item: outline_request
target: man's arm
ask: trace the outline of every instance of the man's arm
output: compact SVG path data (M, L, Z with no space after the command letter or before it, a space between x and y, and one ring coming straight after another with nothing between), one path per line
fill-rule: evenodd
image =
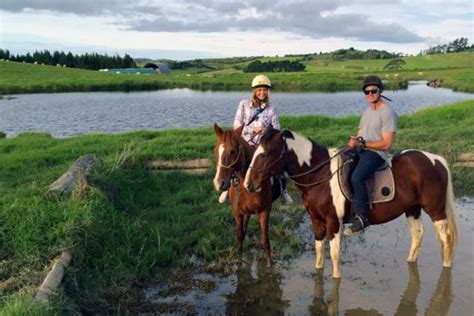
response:
M369 149L384 151L386 151L390 149L391 148L395 138L395 132L383 132L382 135L382 140L378 141L368 141L365 143L365 147Z

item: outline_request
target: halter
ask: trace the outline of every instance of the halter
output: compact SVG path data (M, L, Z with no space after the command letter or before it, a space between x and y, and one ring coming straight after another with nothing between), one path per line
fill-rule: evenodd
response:
M233 166L237 163L241 156L242 151L242 147L239 142L238 144L239 144L238 148L239 146L239 151L237 157L231 164L227 165L220 164L222 165L219 166L227 169L233 169Z
M286 146L286 142L285 145L282 150L280 156L275 160L268 166L264 168L256 168L251 166L250 165L248 169L253 169L258 173L262 173L267 171L280 160L282 159L287 150Z

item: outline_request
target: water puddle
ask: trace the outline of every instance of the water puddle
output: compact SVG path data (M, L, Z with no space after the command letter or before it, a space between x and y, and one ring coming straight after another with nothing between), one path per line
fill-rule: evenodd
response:
M156 304L163 313L231 314L342 315L472 315L474 308L474 267L472 238L474 229L474 197L464 197L456 201L456 213L460 235L453 268L442 268L440 250L431 221L425 214L422 218L425 230L421 252L417 264L409 264L405 261L410 245L410 235L404 216L384 225L373 226L362 236L342 239L341 247L342 279L338 280L331 277L331 264L327 244L324 272L317 273L314 268L315 253L313 247L312 230L308 215L296 233L304 240L304 252L290 260L277 261L272 269L266 267L259 251L246 251L241 261L229 267L230 274L204 273L170 276L166 282L146 289L145 296L149 302Z

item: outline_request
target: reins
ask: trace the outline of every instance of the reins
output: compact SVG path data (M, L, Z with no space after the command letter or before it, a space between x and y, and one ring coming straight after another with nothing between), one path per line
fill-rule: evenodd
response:
M351 149L349 146L345 146L335 154L331 157L320 163L314 167L302 173L294 175L288 175L288 177L291 181L297 185L307 187L317 185L331 179L334 175L350 161L346 161L342 166L337 168L334 172L332 172L330 176L318 181L311 183L306 184L299 182L293 179L296 178L301 177L317 171L330 162L335 158L341 154ZM264 168L255 168L249 165L249 169L254 169L258 173L266 172L274 166L278 161L282 159L285 154L287 150L286 144L279 157L272 162L271 164Z

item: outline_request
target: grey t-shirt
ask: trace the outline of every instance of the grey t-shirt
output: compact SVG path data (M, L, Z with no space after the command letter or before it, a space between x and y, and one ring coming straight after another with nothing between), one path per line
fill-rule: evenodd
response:
M382 140L382 132L396 132L397 127L398 117L395 111L391 108L389 104L385 103L385 105L381 108L373 111L370 107L363 112L360 120L359 129L361 129L361 136L367 141L378 141ZM376 152L384 159L388 159L388 151L384 151L372 150L372 151Z

